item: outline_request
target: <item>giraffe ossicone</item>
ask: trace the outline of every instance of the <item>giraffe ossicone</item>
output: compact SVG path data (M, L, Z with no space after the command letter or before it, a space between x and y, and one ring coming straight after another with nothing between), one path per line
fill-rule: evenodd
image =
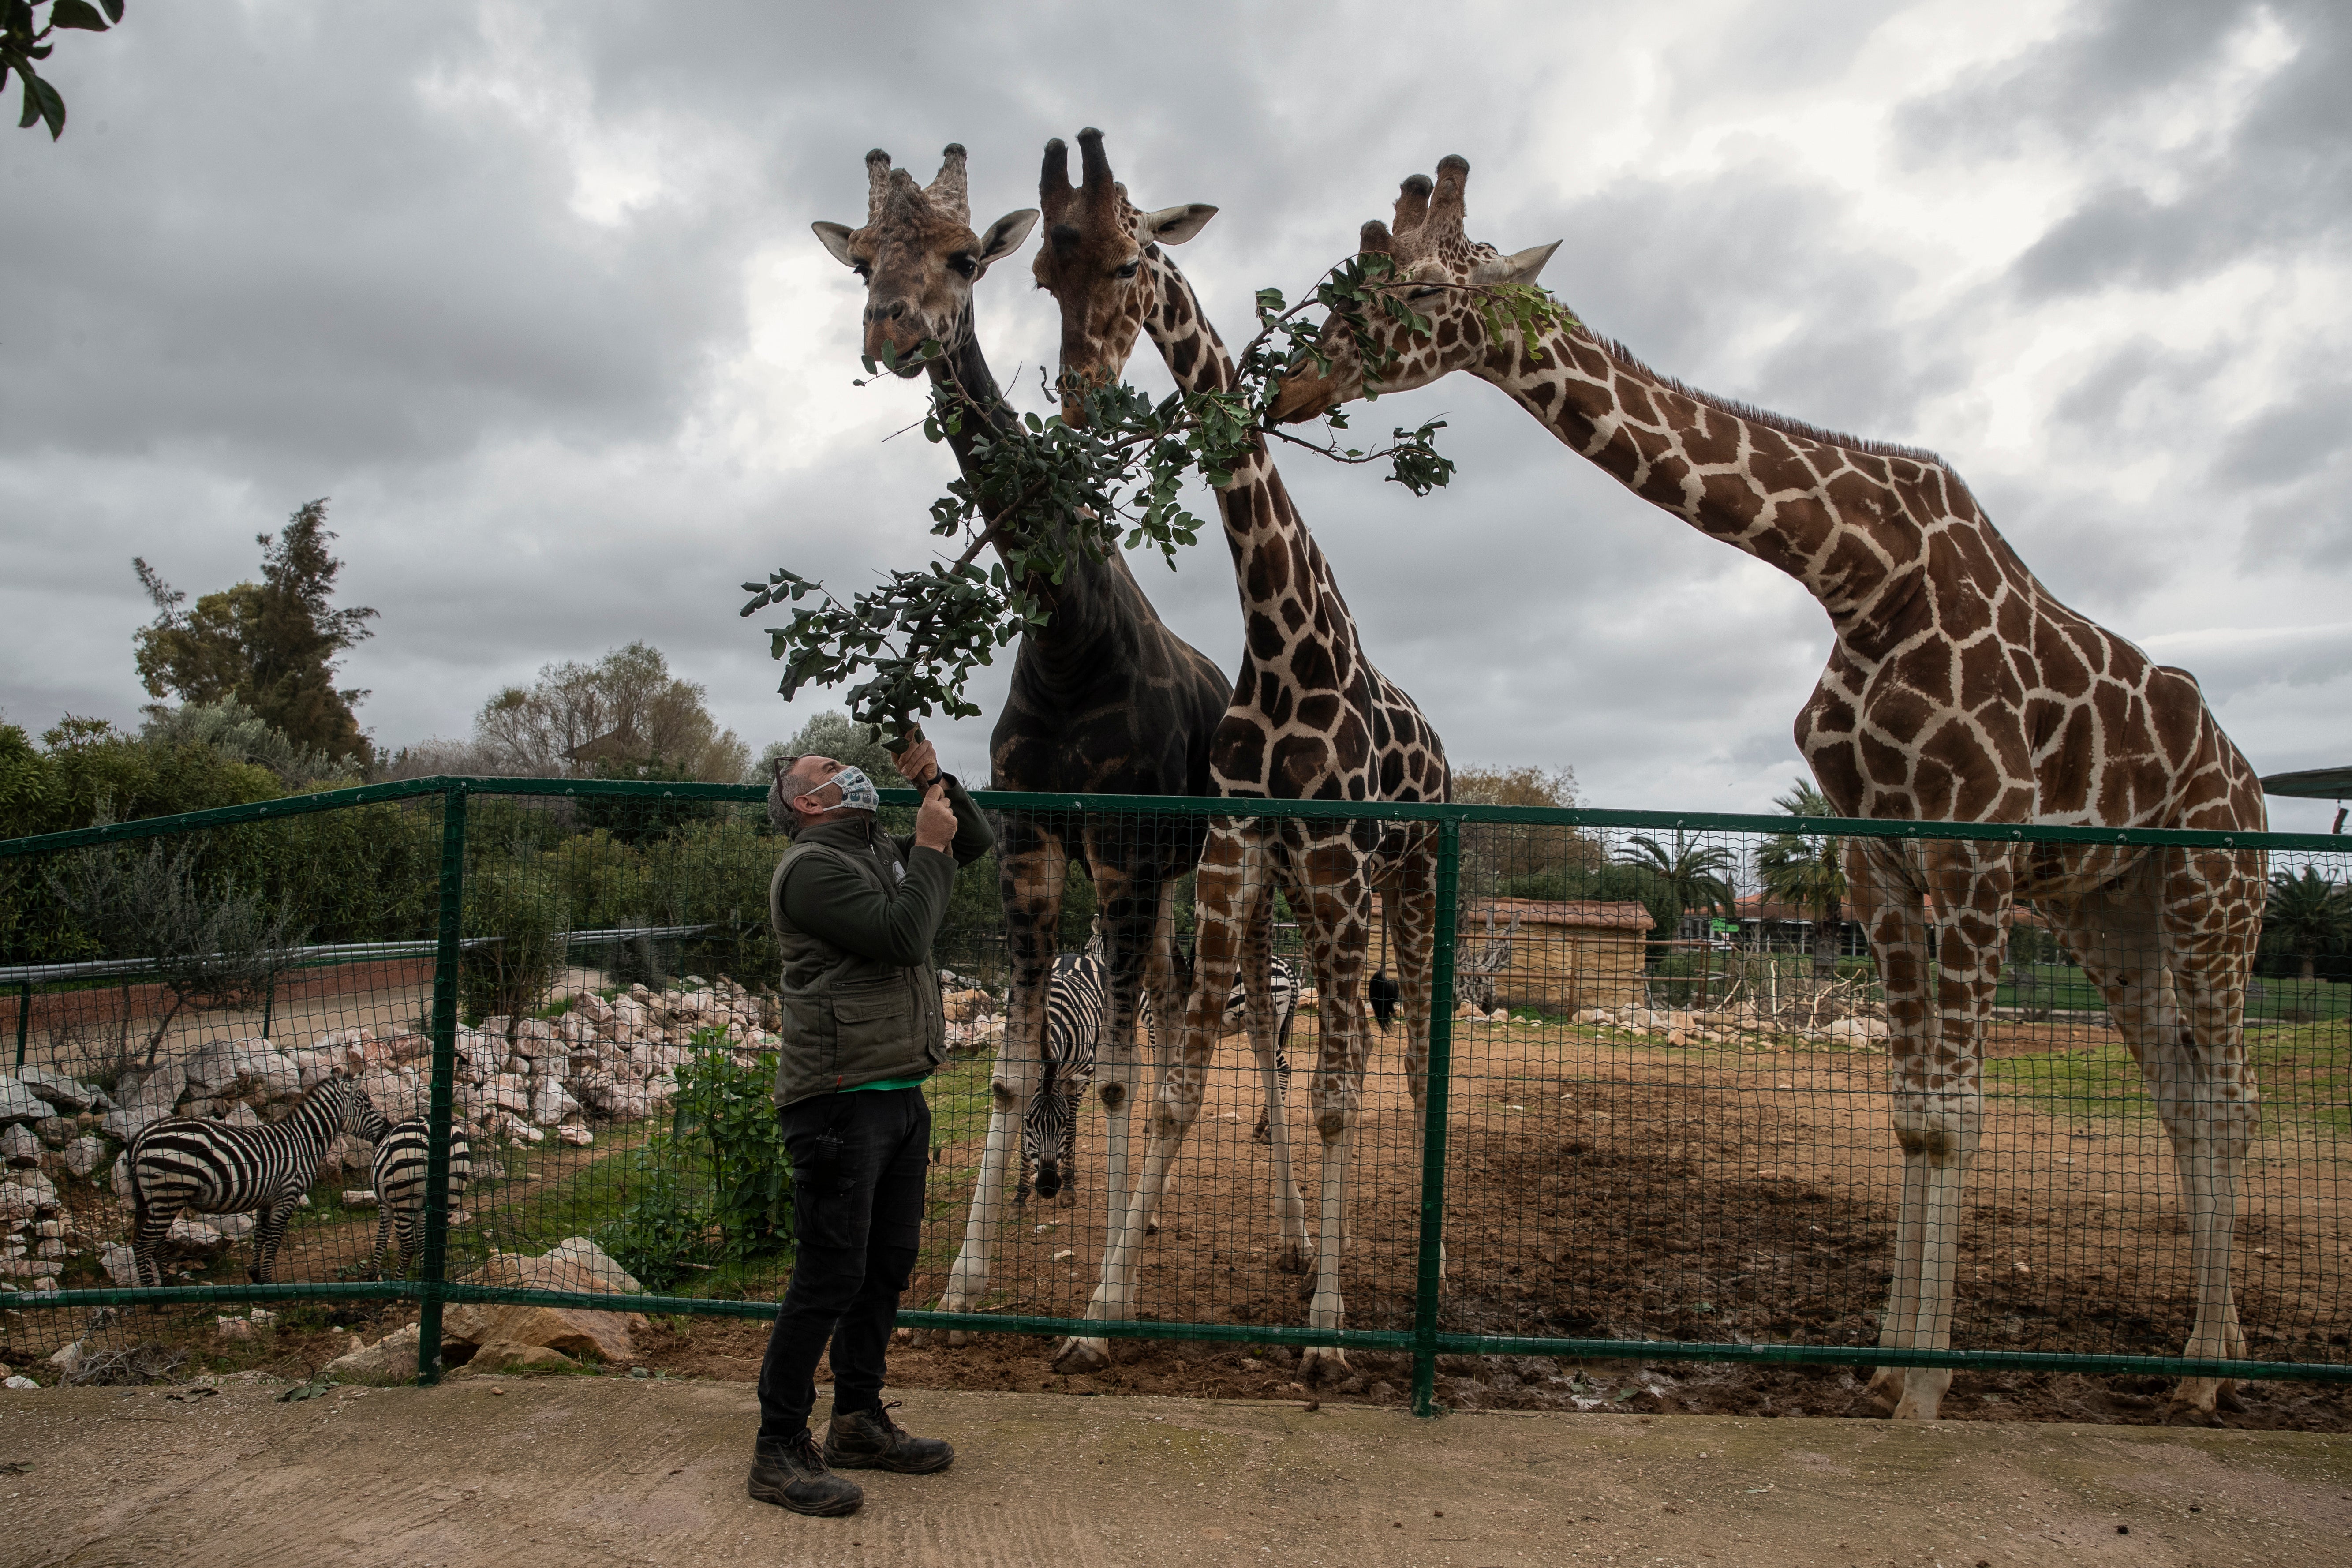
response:
M1502 282L1528 283L1551 247L1507 256L1465 235L1466 161L1454 156L1402 183L1391 226L1368 223L1359 244L1391 257L1395 289L1429 325L1415 332L1378 310L1321 338L1328 369L1297 366L1277 392L1276 416L1306 420L1365 392L1358 331L1386 356L1378 390L1404 391L1461 370L1496 385L1564 444L1655 506L1799 580L1829 614L1835 639L1828 666L1795 723L1795 737L1824 794L1848 817L2261 832L2267 823L2259 783L2203 701L2195 680L2063 605L2025 566L1951 468L1928 451L1845 436L1696 391L1554 310L1532 329L1484 293ZM2197 1300L2188 1355L2229 1360L2245 1353L2229 1283L2235 1214L2260 1098L2245 1061L2242 1012L2263 908L2265 864L2259 851L1856 838L1845 849L1853 900L1877 956L1890 1011L1890 1100L1904 1174L1882 1350L1944 1350L1951 1340L1964 1176L1983 1126L1980 1063L2011 900L2031 900L2097 984L2155 1100L2182 1179ZM1871 1392L1899 1418L1934 1418L1950 1372L1881 1367ZM2192 1377L2176 1398L2210 1415L2221 1384Z

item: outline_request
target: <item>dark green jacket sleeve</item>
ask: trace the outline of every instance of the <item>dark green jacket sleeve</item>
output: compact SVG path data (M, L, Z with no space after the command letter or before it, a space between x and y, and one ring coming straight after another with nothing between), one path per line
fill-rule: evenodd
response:
M950 780L946 784L959 823L950 853L913 847L911 835L898 841L908 875L886 899L868 879L828 854L810 855L794 863L782 895L785 915L800 929L861 957L903 968L925 964L945 915L957 868L983 855L994 844L992 831L960 785Z
M970 866L995 847L995 837L985 817L954 776L942 773L940 777L957 820L957 829L949 849L958 868ZM911 833L895 839L902 856L911 861L915 849Z

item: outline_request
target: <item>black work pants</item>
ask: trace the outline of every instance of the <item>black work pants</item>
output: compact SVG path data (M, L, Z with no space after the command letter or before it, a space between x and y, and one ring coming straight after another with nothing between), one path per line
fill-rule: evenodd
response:
M772 1328L759 1384L761 1442L782 1442L807 1427L814 1402L814 1371L829 1338L836 1413L878 1408L887 1346L900 1300L918 1258L931 1118L922 1089L913 1089L830 1093L798 1101L777 1112L793 1168L797 1250L794 1267Z

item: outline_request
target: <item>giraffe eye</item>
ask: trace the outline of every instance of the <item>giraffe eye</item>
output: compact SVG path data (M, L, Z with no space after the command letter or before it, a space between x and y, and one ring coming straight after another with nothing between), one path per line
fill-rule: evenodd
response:
M1430 285L1418 287L1409 289L1405 297L1410 301L1423 300L1436 297L1444 291L1440 286Z
M1140 258L1136 258L1129 261L1118 268L1113 275L1118 279L1123 280L1130 279L1137 276L1140 268Z
M979 269L976 258L969 253L958 253L950 258L950 265L959 275L968 279L976 277Z

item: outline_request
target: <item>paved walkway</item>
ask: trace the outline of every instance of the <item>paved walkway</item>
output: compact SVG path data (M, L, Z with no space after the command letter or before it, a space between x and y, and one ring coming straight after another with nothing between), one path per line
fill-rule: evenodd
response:
M945 1476L868 1478L865 1511L845 1521L803 1521L747 1500L742 1486L754 1409L740 1384L573 1378L466 1379L435 1390L346 1390L289 1405L251 1385L190 1401L155 1390L78 1389L0 1394L0 1560L19 1564L350 1565L588 1568L626 1563L1182 1565L1629 1564L2254 1564L2284 1568L2352 1562L2352 1443L2339 1436L1972 1423L1900 1428L1885 1423L1687 1416L1456 1415L1429 1423L1368 1408L921 1392L899 1413L917 1429L950 1437L963 1456Z

